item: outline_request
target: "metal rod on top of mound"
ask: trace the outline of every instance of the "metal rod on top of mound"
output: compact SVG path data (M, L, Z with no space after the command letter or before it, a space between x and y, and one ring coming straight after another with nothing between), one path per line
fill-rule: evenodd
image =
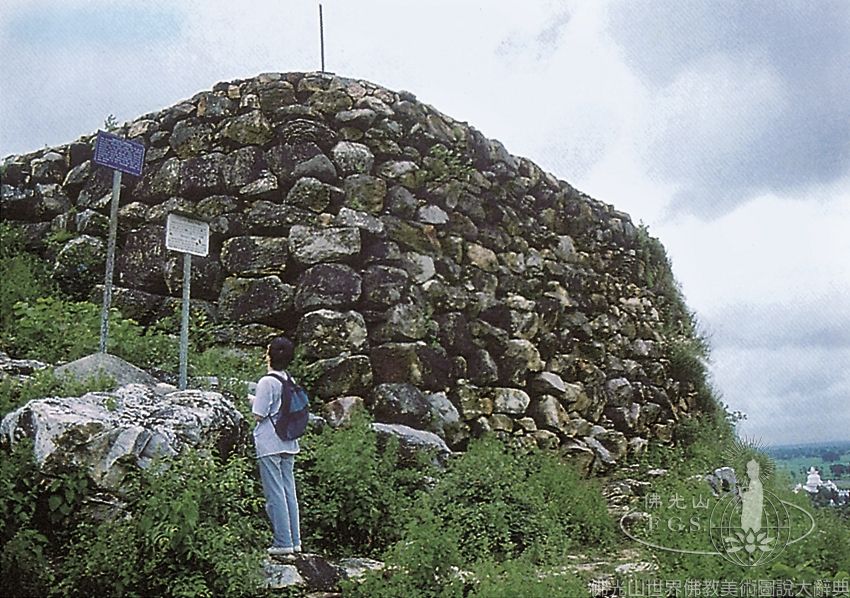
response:
M325 64L324 41L323 16L323 11L321 2L319 4L319 14L320 36L320 42L321 64L321 72L325 73Z
M187 386L188 372L188 351L189 313L191 274L191 255L203 257L208 256L209 244L209 223L174 213L170 213L167 218L166 233L166 249L183 253L183 280L180 343L179 390L185 390Z
M137 177L141 175L144 162L145 148L141 143L127 140L113 134L103 131L98 131L93 159L93 163L113 169L113 178L106 262L100 332L99 353L107 353L109 311L111 301L117 231L118 210L120 198L120 191L123 171Z

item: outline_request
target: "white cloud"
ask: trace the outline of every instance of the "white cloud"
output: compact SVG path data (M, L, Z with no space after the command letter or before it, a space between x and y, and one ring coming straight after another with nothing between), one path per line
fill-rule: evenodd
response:
M850 363L850 349L835 350L815 349L727 348L714 353L715 380L718 386L726 388L723 399L734 410L740 410L747 414L747 419L739 424L738 431L741 435L762 440L768 444L787 444L821 440L847 440L850 427L850 411L847 407L847 401L850 396L850 377L844 364Z
M782 299L792 302L835 287L850 293L850 271L847 260L850 250L850 237L843 232L850 223L850 188L849 179L820 189L826 196L818 201L768 195L761 196L716 220L705 222L693 216L683 216L660 223L654 233L662 239L672 258L675 270L691 306L705 312L739 302L760 303Z
M750 57L711 54L694 63L653 97L653 105L648 111L646 156L652 169L675 180L684 180L688 183L713 187L719 195L728 184L729 174L734 172L743 152L753 151L757 141L783 112L787 104L785 87L770 63Z

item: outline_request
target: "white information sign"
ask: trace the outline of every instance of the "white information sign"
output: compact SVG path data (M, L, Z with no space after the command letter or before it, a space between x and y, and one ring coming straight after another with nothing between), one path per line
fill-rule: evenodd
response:
M172 213L167 216L166 237L166 249L203 257L208 255L209 247L209 224L205 222L191 219L177 214Z

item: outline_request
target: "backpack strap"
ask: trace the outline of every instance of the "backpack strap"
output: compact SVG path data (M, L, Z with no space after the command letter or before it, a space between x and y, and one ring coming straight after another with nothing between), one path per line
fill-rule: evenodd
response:
M270 372L262 377L270 377L280 381L282 388L281 405L278 413L288 413L291 406L291 394L288 387L289 381L278 373ZM267 417L271 417L270 413Z

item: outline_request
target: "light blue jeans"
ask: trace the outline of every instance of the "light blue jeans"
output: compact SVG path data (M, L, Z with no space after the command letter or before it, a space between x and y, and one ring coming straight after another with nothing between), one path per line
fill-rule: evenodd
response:
M285 453L279 453L258 458L259 468L263 489L266 500L266 510L273 529L274 537L273 546L277 547L292 548L301 545L300 532L299 512L293 471L294 465L294 455Z

